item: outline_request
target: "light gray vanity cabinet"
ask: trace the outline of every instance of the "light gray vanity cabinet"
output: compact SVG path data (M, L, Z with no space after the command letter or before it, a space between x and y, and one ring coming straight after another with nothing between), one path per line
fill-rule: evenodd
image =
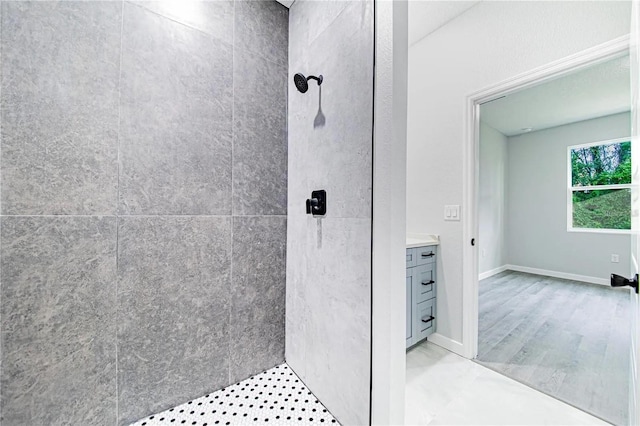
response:
M437 246L433 245L406 249L406 347L408 348L426 338L436 330L436 262Z

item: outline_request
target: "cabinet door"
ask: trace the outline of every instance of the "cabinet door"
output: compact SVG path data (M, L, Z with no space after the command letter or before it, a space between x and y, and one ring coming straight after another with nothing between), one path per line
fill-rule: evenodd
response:
M412 323L413 315L413 302L412 304L413 296L413 268L408 268L406 275L406 341L407 347L411 344L413 331Z

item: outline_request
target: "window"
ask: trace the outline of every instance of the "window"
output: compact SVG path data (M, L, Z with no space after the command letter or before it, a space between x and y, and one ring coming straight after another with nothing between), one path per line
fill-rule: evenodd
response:
M600 230L606 232L626 232L631 229L631 144L628 138L612 140L568 147L569 166L568 215L568 231L589 231Z

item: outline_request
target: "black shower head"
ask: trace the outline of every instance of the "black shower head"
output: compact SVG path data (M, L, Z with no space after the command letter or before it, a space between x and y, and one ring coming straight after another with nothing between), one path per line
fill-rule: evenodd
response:
M302 93L306 93L308 90L308 80L313 79L317 81L319 86L321 85L323 80L323 76L319 75L318 77L314 76L305 77L302 73L296 73L294 76L294 82L297 89Z
M302 74L298 73L294 75L294 82L297 89L302 93L303 93L307 92L308 88L308 83L306 77Z

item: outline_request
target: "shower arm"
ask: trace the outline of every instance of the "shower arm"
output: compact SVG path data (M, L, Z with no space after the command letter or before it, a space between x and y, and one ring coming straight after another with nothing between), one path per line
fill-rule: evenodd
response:
M317 81L319 87L322 84L323 80L323 76L321 75L317 77L312 75L307 77L307 81L312 79Z

